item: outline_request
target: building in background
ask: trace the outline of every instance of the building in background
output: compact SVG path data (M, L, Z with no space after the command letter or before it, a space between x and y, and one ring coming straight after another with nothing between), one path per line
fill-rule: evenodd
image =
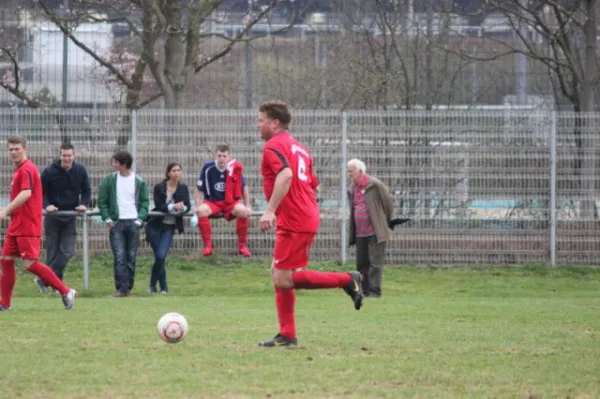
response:
M8 15L4 15L4 26L10 29L11 39L19 44L18 59L21 72L20 79L20 86L28 95L33 96L43 92L46 98L52 98L52 102L61 103L63 96L63 86L67 89L66 98L68 107L105 107L115 102L110 87L101 71L99 63L79 47L69 42L66 50L67 62L65 76L63 59L64 49L64 35L53 23L34 18L31 12L20 10L11 22ZM110 57L114 36L111 23L81 23L75 30L74 35L77 39L100 56ZM0 103L4 106L12 106L16 103L13 95L5 90L0 90ZM0 76L13 68L11 61L3 58L0 67ZM66 82L62 79L66 76Z

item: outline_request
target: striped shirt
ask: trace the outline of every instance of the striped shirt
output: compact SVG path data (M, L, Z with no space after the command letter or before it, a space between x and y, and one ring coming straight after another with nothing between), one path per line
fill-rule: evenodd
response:
M374 230L368 212L368 208L364 196L367 183L367 178L364 174L363 177L359 183L354 185L354 197L353 201L354 217L356 228L356 237L367 237L374 234Z

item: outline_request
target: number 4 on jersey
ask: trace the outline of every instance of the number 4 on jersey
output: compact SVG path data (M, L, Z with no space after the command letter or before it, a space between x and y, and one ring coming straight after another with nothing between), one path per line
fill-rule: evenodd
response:
M298 178L302 181L306 182L308 181L308 177L306 174L306 162L303 157L299 153L298 155L298 162L297 169L298 167L297 174Z
M299 146L294 144L292 147L292 153L296 155L298 160L297 165L297 175L300 180L307 183L309 179L306 173L307 171L307 165L304 156L309 157L309 154L303 148Z

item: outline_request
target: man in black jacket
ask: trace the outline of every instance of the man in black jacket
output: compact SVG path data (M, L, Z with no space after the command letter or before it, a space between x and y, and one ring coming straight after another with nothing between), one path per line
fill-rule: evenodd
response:
M55 211L70 211L85 212L90 204L91 190L87 169L83 164L75 162L75 153L74 148L69 142L60 146L60 158L44 169L41 175L44 207L46 214L44 221L44 226L46 250L46 262L60 279L63 280L64 269L75 253L77 234L76 227L77 221L74 215L54 215ZM37 279L35 281L42 293L47 292L47 288L41 280Z

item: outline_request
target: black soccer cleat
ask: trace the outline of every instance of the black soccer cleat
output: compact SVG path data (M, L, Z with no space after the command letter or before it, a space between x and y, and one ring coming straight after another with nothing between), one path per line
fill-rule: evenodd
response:
M346 293L350 296L354 304L355 310L360 310L363 304L364 295L362 289L362 275L357 271L348 272L352 278L349 284L343 288Z
M6 307L6 306L0 304L0 311L10 311L10 307Z
M262 341L257 345L264 347L292 347L297 345L297 340L296 338L292 339L290 339L281 335L282 334L277 334L273 339L266 341Z

